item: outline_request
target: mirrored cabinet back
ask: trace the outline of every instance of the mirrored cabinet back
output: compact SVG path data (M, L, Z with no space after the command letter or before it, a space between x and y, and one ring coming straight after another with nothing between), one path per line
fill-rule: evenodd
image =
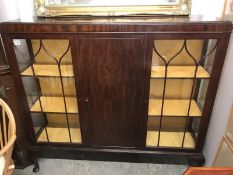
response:
M11 68L12 76L17 92L17 102L21 108L22 122L18 123L17 129L22 130L22 124L28 129L29 153L37 166L36 157L48 157L82 159L109 160L146 162L150 161L162 163L176 163L198 165L203 164L205 160L202 151L225 57L232 28L231 22L217 21L193 21L189 18L181 17L168 17L166 18L127 18L77 19L59 18L35 19L31 22L14 21L1 23L0 29L7 57Z

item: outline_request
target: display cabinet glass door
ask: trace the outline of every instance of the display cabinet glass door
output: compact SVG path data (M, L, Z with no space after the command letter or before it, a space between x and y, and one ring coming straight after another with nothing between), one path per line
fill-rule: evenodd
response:
M19 68L28 103L28 107L30 111L33 125L37 142L76 143L81 143L82 141L79 121L78 108L76 96L76 92L72 61L71 47L70 40L66 39L14 39L13 42Z
M154 40L152 48L152 60L150 86L149 98L147 130L146 147L153 147L176 148L186 148L194 149L196 145L196 141L198 136L199 125L203 117L202 113L208 84L212 69L212 66L217 45L217 40L213 39L205 40L207 39L189 39L185 40L181 39L173 40Z

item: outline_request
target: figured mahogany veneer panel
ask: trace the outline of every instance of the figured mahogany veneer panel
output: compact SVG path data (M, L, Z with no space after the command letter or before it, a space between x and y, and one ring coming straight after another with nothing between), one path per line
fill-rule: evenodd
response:
M140 127L143 115L141 115L141 111L144 99L144 73L145 50L144 36L142 35L135 36L131 35L123 35L120 37L111 37L107 36L82 38L79 39L79 48L77 51L78 57L89 67L86 71L87 83L88 113L89 121L84 121L82 124L86 125L92 129L89 130L91 137L91 145L106 146L137 147L140 142Z
M21 20L16 20L12 22L4 22L0 27L0 32L3 33L55 33L59 33L93 32L148 32L175 32L179 33L186 32L203 32L207 33L216 32L227 31L231 31L232 29L231 23L228 21L220 21L206 22L198 20L191 20L187 17L177 18L176 16L174 17L158 18L152 17L147 18L143 17L133 18L103 18L99 19L93 18L80 19L68 18L63 19L59 18L52 18L48 20L41 18L34 18L33 21L27 22L21 22Z

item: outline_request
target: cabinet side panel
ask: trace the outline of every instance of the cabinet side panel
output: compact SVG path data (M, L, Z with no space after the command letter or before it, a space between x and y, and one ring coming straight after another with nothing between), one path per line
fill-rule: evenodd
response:
M16 133L17 137L13 152L13 158L15 162L16 167L20 167L21 168L26 166L31 163L29 152L29 148L31 144L30 135L27 124L26 125L27 118L22 104L22 100L19 96L19 92L17 91L18 87L18 84L13 81L13 75L18 77L18 75L15 71L13 64L15 58L14 57L11 53L12 53L12 48L10 42L9 37L5 35L3 35L3 39L8 59L10 59L12 64L11 63L11 68L9 72L2 75L0 75L0 84L4 89L5 93L5 97L4 99L12 110L16 123Z
M220 79L223 66L226 54L230 35L228 34L224 34L226 35L222 35L220 39L219 38L213 65L211 74L208 87L204 106L203 111L203 118L200 125L199 132L200 133L197 139L196 151L201 152L203 148L206 136L213 107Z

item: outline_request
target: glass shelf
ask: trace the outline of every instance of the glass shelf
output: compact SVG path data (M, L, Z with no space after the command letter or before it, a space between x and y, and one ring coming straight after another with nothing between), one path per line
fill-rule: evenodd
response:
M39 64L34 64L33 66L35 73L36 76L41 77L60 77L59 70L57 65ZM61 65L61 73L62 77L74 77L73 70L73 69L72 65ZM23 76L33 76L33 72L31 66L29 67L20 74Z
M56 127L49 127L47 126L46 128L47 130L49 142L70 142L68 128ZM81 137L81 135L80 128L70 128L71 140L71 142L75 142L80 143L82 142ZM46 131L44 127L38 137L37 141L40 142L48 142L46 134Z
M163 112L163 116L182 116L187 117L189 104L190 100L169 100L165 99L164 102ZM162 99L150 99L149 102L149 110L148 112L149 116L160 116L161 114L162 103ZM191 100L191 103L189 116L192 117L201 117L202 115L202 113L197 104L195 101L196 100Z
M161 131L160 134L160 139L159 146L162 147L181 147L182 145L183 138L184 134L184 132L173 132ZM147 131L147 135L146 144L148 146L153 146L153 147L157 146L158 142L158 131ZM184 147L189 148L194 148L195 146L195 142L190 132L186 132L184 142Z
M195 66L168 66L167 78L194 78L195 70ZM152 66L151 73L151 78L165 78L165 66ZM209 78L210 76L210 75L203 67L199 66L198 67L196 77L197 78Z
M45 96L41 96L40 98L43 110L43 112L50 113L66 113L64 103L63 97L57 97ZM75 97L65 97L66 104L67 108L67 113L78 113L77 102L77 98ZM38 99L31 108L30 112L42 112L40 105L40 103L39 99Z

